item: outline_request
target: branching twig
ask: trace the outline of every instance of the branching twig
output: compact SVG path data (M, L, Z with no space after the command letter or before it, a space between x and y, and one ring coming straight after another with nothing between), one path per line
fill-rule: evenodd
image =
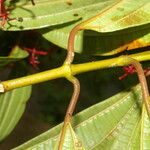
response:
M14 89L19 88L25 86L31 85L43 82L55 79L66 77L66 75L70 72L64 65L60 67L50 70L45 71L38 73L22 77L10 80L0 82L0 92L5 92ZM124 61L124 57L116 57L118 58L114 58L105 60L95 61L79 64L71 64L70 68L72 73L72 75L80 74L86 72L102 69L107 68L122 66L124 66L130 64L126 61ZM143 52L141 53L134 54L128 55L128 56L140 62L141 61L145 61L150 60L150 52ZM148 75L150 74L145 74Z
M74 87L74 89L72 97L70 101L70 103L67 109L67 110L64 121L63 127L61 132L60 139L58 147L58 150L62 150L64 140L65 136L66 130L68 123L70 123L75 107L78 100L79 95L80 91L80 83L77 78L76 78L72 75L71 66L72 61L73 63L74 55L74 45L75 37L76 33L80 30L80 24L76 26L75 26L70 33L68 41L68 51L65 62L64 61L64 65L65 65L69 66L70 70L70 74L67 78L71 83L72 81L72 83Z

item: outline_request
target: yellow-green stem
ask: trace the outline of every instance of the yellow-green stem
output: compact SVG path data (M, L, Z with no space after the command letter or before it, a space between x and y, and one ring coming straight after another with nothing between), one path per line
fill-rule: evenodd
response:
M100 69L113 67L120 66L128 65L130 63L126 61L125 62L124 56L120 56L120 57L104 60L93 62L85 63L81 64L77 64L71 65L71 71L70 68L70 67L66 65L64 65L58 68L31 75L28 76L15 79L1 82L0 87L0 92L6 91L21 87L29 85L35 84L46 81L59 78L66 77L70 76L70 71L72 72L72 75L80 74L81 73L96 70ZM145 61L150 60L150 52L148 51L144 52L135 54L129 55L130 57L137 60L138 61Z
M120 57L109 59L99 61L84 63L83 64L71 65L72 74L74 75L77 74L90 71L106 68L116 67L118 66L122 66L129 65L129 62L124 59L124 56L120 56ZM129 55L128 56L134 59L135 59L140 62L143 61L145 61L150 60L150 52L143 52L141 53L140 53Z

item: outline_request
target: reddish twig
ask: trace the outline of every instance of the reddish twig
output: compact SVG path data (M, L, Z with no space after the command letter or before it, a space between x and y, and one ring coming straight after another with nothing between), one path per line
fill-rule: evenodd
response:
M5 0L0 0L0 17L1 21L1 25L4 29L4 25L5 25L7 21L15 20L17 18L9 18L9 14L8 9L6 9L4 2L5 4ZM35 4L34 0L31 0L31 2L34 6Z

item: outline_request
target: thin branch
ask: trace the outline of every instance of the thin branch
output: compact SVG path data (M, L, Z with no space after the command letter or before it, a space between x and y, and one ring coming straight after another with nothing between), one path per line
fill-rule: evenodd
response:
M63 145L66 132L66 130L68 123L70 123L76 104L77 103L80 91L80 83L77 78L74 77L72 73L71 66L72 61L73 63L74 55L74 45L75 37L77 33L80 29L80 26L82 23L74 27L70 33L68 41L68 51L65 62L64 61L64 65L68 66L69 67L68 71L69 70L68 76L66 76L67 79L72 82L74 89L72 97L70 101L70 103L67 109L67 110L64 121L63 127L61 132L60 139L58 147L58 150L62 150Z
M70 81L73 83L74 89L74 91L70 101L70 103L67 110L64 121L63 127L61 132L59 146L58 145L58 150L62 150L64 140L67 126L70 122L75 108L79 95L80 91L80 84L77 78L73 77L72 78Z
M146 79L144 72L144 70L142 68L141 64L136 60L127 56L125 56L125 61L126 61L130 64L132 64L135 68L138 75L138 76L141 86L143 98L146 108L147 112L150 118L150 99L148 87Z
M71 64L73 62L74 56L74 48L75 36L80 29L80 25L82 24L80 24L76 26L71 30L68 41L68 48L67 49L68 51L65 62L67 64Z
M51 80L64 77L67 77L69 72L70 72L70 69L63 65L62 67L56 68L51 70L45 71L31 75L30 75L23 77L5 81L2 81L0 84L0 92L3 92L11 90L17 88L21 87L35 84ZM70 66L73 76L74 75L78 74L95 70L120 66L124 66L130 64L124 61L124 56L120 56L120 57L104 60L90 62L86 63L78 64L74 64ZM150 60L150 52L144 52L140 53L129 55L128 56L138 61L145 61Z

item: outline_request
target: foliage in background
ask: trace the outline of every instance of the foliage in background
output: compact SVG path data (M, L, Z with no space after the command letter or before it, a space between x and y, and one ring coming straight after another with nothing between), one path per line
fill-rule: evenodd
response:
M14 128L18 122L24 111L26 104L26 103L29 98L31 94L31 86L29 87L25 87L18 89L16 89L10 92L5 93L0 95L0 134L1 132L0 141L1 141L7 136L10 134L10 133Z
M87 149L124 149L122 150L131 149L140 149L140 147L146 148L149 142L149 137L147 133L149 133L149 120L145 110L141 121L141 114L142 100L141 93L139 85L135 87L126 91L120 93L108 99L101 103L95 105L83 111L75 116L72 121L73 127L79 139L81 139L83 146ZM48 131L17 148L13 150L30 149L42 149L40 150L54 149L56 143L59 137L60 129L61 129L61 125L58 126ZM66 143L64 144L64 148L69 150L74 148L72 144L66 140ZM140 135L141 131L141 126L144 126L143 130L145 134ZM75 138L72 139L74 142ZM69 137L67 139L71 140Z
M67 48L68 37L72 28L76 25L94 16L96 16L87 23L83 24L84 31L80 31L77 35L75 41L75 51L85 55L77 55L75 59L74 63L89 62L110 58L113 53L116 56L123 51L133 50L127 53L134 53L144 51L148 52L149 47L150 15L149 9L150 5L149 0L128 0L124 1L116 0L109 0L105 1L101 0L73 0L69 1L65 0L36 0L34 7L30 1L23 0L12 1L6 0L5 5L8 9L9 13L9 17L0 32L0 47L1 51L0 66L4 70L7 66L13 73L10 74L9 79L19 77L23 75L30 74L58 67L63 63L66 53L62 50L52 44L53 43L65 49ZM83 147L86 149L120 149L120 147L126 149L140 149L149 148L149 123L144 106L141 113L141 93L138 86L130 92L123 92L115 96L80 113L74 120L73 130L69 125L66 140L64 144L66 149L83 149ZM77 76L81 81L81 94L77 112L87 107L120 91L131 84L137 83L137 80L129 79L118 84L117 78L119 78L120 68L101 71L96 71L92 73L86 73ZM64 110L67 106L72 90L71 85L62 79L40 84L43 95L39 101L41 107L42 117L45 120L57 122L62 120ZM27 87L28 94L24 99L23 95L19 100L20 95L14 94L14 91L10 91L10 95L15 95L12 101L12 105L16 105L16 101L21 105L23 101L23 106L18 107L20 111L17 117L13 116L14 121L11 125L7 123L11 114L10 111L17 106L6 108L6 101L10 106L9 100L4 99L0 100L0 104L3 103L0 108L0 116L4 117L3 121L9 129L7 132L3 130L4 134L0 134L2 139L8 135L14 127L24 111L25 103L29 97L30 93L30 87ZM58 135L60 131L60 126L59 126L30 141L26 144L15 149L31 149L35 148L45 149L56 148ZM101 57L89 56L91 54L101 55ZM33 65L34 69L30 69L29 63ZM47 56L40 56L41 53L48 54ZM73 145L74 141L78 141L78 145ZM3 128L0 121L0 129ZM5 117L4 113L9 114ZM3 96L7 97L8 93ZM11 63L16 61L18 63ZM74 127L76 133L74 133ZM130 139L128 137L132 135ZM89 119L90 117L94 120ZM5 12L0 12L1 14ZM19 89L23 90L24 88Z

